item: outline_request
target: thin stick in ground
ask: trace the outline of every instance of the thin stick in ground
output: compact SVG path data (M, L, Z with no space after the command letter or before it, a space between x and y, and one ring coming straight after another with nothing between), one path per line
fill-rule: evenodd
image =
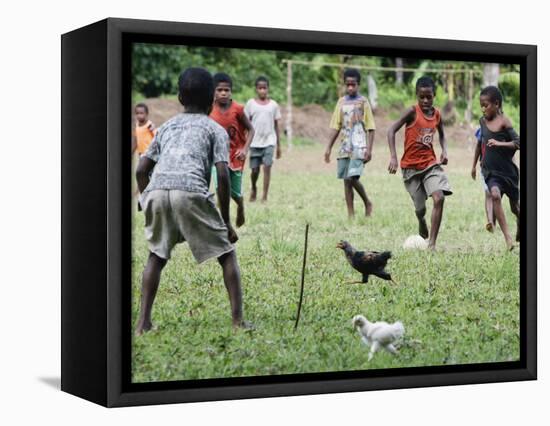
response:
M302 269L301 278L301 285L299 302L298 307L296 320L294 328L295 330L297 327L299 322L301 310L303 299L304 287L305 275L305 271L307 255L308 239L309 223L306 223L305 238L304 252Z

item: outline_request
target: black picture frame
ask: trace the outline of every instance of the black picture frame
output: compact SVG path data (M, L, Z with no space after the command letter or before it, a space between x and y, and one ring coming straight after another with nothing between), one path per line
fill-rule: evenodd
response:
M536 354L537 216L536 183L537 133L537 47L530 45L507 44L244 27L109 18L62 35L62 48L62 366L61 387L64 391L108 407L372 390L527 380L534 380L537 376ZM130 79L130 44L137 41L212 46L246 47L258 49L356 53L383 56L415 57L520 64L522 154L521 158L522 204L521 231L523 238L520 259L520 361L465 365L406 368L382 370L151 383L130 383L131 318L130 311L130 199L130 163L127 158L131 104ZM95 125L88 125L91 116Z

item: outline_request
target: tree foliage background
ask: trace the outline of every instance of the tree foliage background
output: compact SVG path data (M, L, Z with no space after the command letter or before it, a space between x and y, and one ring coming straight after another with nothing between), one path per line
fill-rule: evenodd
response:
M328 110L332 109L342 89L342 74L344 68L356 65L395 66L395 58L356 56L330 54L190 46L184 46L136 43L133 48L132 63L132 86L134 99L160 97L175 97L177 93L177 80L181 71L190 66L204 67L213 73L224 72L233 78L233 98L242 103L255 96L254 83L258 75L266 76L270 82L270 96L282 103L286 101L287 67L283 60L288 59L311 61L312 65L293 65L292 97L294 105L319 104ZM457 111L463 112L468 103L468 76L465 72L457 74L425 72L424 69L470 69L474 71L473 118L481 114L477 97L482 87L483 75L483 63L450 61L416 60L404 58L403 67L416 68L417 72L404 72L402 84L398 84L395 71L361 71L364 83L369 72L378 86L379 105L384 108L399 109L414 102L414 83L419 76L426 74L434 78L438 87L436 103L441 108L451 99ZM500 65L499 87L503 90L505 111L519 129L519 92L520 82L518 65ZM342 63L342 68L321 66L327 63ZM366 87L362 87L363 93L367 92Z

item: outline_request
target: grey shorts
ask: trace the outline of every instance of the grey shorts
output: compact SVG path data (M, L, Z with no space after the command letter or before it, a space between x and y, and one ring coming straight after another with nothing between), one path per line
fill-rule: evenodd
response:
M274 154L275 146L271 145L263 148L258 148L250 147L249 152L249 160L250 168L253 169L258 168L262 164L270 167L273 163L273 158Z
M228 230L212 199L213 194L196 193L178 190L154 190L144 194L140 202L145 215L145 235L150 251L163 259L170 259L172 249L178 243L186 241L196 261L201 263L211 258L216 258L235 249L228 239Z
M412 199L417 212L425 208L427 197L432 195L432 193L439 190L443 192L444 195L451 195L452 191L445 172L438 163L423 170L407 169L402 169L404 184Z
M364 161L361 159L339 158L337 160L337 178L342 179L347 179L353 177L359 177L362 175L364 167Z

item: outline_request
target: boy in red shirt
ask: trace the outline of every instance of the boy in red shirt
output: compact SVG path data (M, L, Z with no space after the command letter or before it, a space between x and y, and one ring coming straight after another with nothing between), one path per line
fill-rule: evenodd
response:
M229 75L222 73L218 73L213 77L215 86L214 105L209 117L219 124L227 131L230 143L229 156L229 170L231 186L231 198L237 203L237 211L236 224L238 228L245 223L244 205L242 190L242 178L244 166L249 147L252 141L254 134L253 128L249 120L244 113L244 107L236 102L232 100L232 80Z
M395 143L395 133L406 123L404 153L400 163L405 186L414 203L416 216L419 222L419 234L424 238L429 238L429 248L434 250L441 222L445 195L451 195L452 193L447 177L441 166L448 164L447 150L440 113L433 105L436 90L434 81L428 77L420 77L416 83L416 92L418 103L407 110L403 116L388 129L388 142L391 154L388 170L391 175L396 173L398 165ZM425 221L426 207L426 200L428 196L432 196L433 206L430 231ZM438 162L433 147L433 143L436 130L437 130L442 151Z

